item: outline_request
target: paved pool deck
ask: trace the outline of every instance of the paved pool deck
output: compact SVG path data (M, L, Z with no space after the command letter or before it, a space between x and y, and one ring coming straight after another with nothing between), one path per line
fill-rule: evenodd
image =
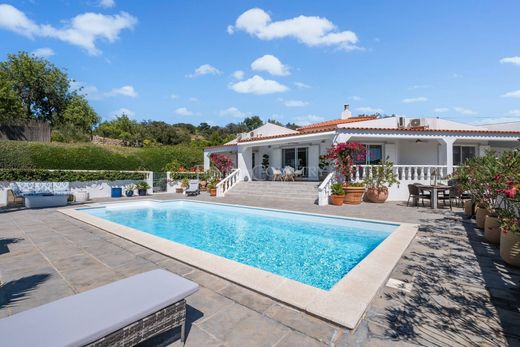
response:
M421 224L419 232L393 271L387 284L381 288L356 329L348 330L311 316L232 283L184 264L62 214L55 209L29 210L5 210L0 213L0 274L3 285L0 289L0 318L154 268L164 268L201 284L199 292L189 298L187 346L375 346L398 345L451 346L520 346L520 270L508 266L500 260L497 247L484 242L481 231L473 228L473 223L460 218L460 209L433 211L427 208L406 207L406 203L364 204L358 206L320 207L304 201L289 201L282 199L263 201L249 197L226 197L216 200L204 194L194 199L255 206ZM173 331L143 344L150 346L180 346L179 331ZM153 199L170 199L182 197L176 194L156 194Z

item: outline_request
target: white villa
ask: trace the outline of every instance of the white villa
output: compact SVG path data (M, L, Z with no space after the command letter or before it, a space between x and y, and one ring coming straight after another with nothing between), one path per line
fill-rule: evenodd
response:
M358 163L359 169L354 179L359 180L370 170L370 165L378 165L382 159L387 158L392 162L401 182L400 186L390 189L390 200L406 200L408 194L406 182L429 182L434 176L443 178L452 173L454 168L469 158L481 155L490 149L499 152L520 146L520 122L502 123L483 125L473 125L436 118L381 117L371 116L353 116L346 104L340 118L305 126L295 130L268 123L248 133L239 134L234 140L220 146L206 148L204 152L204 168L209 170L210 162L209 156L213 153L221 153L230 157L236 166L234 182L244 181L267 180L273 177L269 174L274 169L282 169L289 166L302 172L300 179L325 183L329 173L326 168L320 169L320 158L333 143L353 141L365 144L367 149L366 162ZM264 155L268 156L268 170L261 168Z

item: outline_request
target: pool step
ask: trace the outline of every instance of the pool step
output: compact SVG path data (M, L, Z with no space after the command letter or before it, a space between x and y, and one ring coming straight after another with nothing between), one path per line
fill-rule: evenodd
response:
M296 200L305 200L314 202L317 199L318 195L317 187L319 183L315 182L282 182L260 181L254 181L250 182L240 182L228 192L227 191L226 196L254 196L260 198L268 198Z

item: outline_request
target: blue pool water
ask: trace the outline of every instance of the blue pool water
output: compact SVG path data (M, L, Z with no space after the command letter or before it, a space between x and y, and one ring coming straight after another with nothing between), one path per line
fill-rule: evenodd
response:
M260 209L183 201L170 201L168 202L144 202L113 204L98 208L81 209L82 212L146 232L170 240L304 283L328 291L346 274L386 238L398 226L394 224L358 221L346 219Z

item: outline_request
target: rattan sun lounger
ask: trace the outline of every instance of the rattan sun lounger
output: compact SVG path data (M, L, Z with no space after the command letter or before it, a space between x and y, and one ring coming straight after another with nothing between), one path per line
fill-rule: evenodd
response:
M42 346L132 346L151 337L176 327L181 327L181 341L184 342L185 334L186 305L185 298L198 290L198 284L164 270L153 270L75 295L64 298L8 317L0 320L0 345L13 347Z

